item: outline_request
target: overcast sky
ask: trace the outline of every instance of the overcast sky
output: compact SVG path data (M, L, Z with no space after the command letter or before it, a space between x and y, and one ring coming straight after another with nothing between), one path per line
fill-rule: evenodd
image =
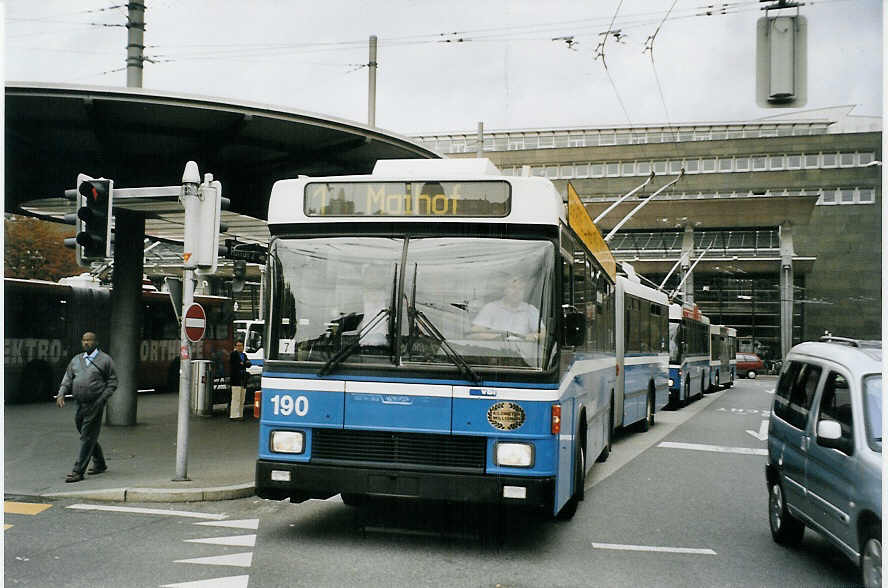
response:
M748 120L790 111L758 108L755 98L755 22L763 16L758 0L740 0L713 4L713 15L702 15L709 0L304 0L146 0L145 55L156 63L145 63L143 86L147 89L214 96L315 112L363 123L367 122L368 37L378 35L377 126L403 134L473 131L481 120L488 130L503 129ZM6 2L6 80L125 87L126 6L126 0L10 0ZM818 0L800 8L808 27L808 109L855 103L854 115L882 115L883 71L882 0ZM602 50L603 31L620 29L620 38L607 36Z

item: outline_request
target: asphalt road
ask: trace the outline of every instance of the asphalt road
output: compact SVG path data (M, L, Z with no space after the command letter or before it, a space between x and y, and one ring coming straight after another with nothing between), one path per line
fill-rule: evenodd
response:
M619 434L610 460L597 466L587 484L586 498L572 522L560 523L514 511L376 500L361 508L346 507L338 497L296 505L250 498L215 503L119 505L58 500L40 507L30 498L6 496L4 574L6 586L241 586L770 586L849 586L858 582L855 566L810 530L798 548L788 549L772 543L768 528L761 421L766 420L775 380L739 380L736 386L677 411L658 414L657 424L648 432Z

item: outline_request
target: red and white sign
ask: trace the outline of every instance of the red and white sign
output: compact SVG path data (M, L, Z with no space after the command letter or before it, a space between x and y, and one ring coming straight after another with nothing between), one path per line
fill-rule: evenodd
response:
M188 308L185 314L185 334L189 341L193 343L200 341L204 336L206 329L206 315L204 310L200 304L196 303L192 303Z

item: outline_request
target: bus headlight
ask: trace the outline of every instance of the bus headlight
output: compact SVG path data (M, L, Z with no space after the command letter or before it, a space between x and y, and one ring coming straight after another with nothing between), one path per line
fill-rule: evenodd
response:
M495 450L495 458L496 464L500 466L519 467L532 467L534 459L534 449L533 445L524 443L497 443Z
M299 454L303 453L305 446L305 434L300 431L273 431L271 434L270 447L272 452L281 453Z
M670 388L674 386L674 381L671 377L670 379L669 377L668 384Z

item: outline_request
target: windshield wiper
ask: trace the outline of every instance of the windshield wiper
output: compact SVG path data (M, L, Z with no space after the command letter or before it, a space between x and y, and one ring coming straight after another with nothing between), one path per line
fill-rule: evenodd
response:
M383 308L368 322L359 331L355 340L345 348L343 348L327 361L321 368L318 373L319 376L324 376L328 374L357 349L365 335L371 331L387 317L392 314L390 308Z
M412 347L413 333L417 324L439 343L445 354L469 380L476 384L480 384L482 378L477 374L460 354L447 342L446 338L424 313L416 308L416 267L415 265L412 295L412 300L408 302L407 310L410 323L409 331L410 337L407 348L407 354Z

